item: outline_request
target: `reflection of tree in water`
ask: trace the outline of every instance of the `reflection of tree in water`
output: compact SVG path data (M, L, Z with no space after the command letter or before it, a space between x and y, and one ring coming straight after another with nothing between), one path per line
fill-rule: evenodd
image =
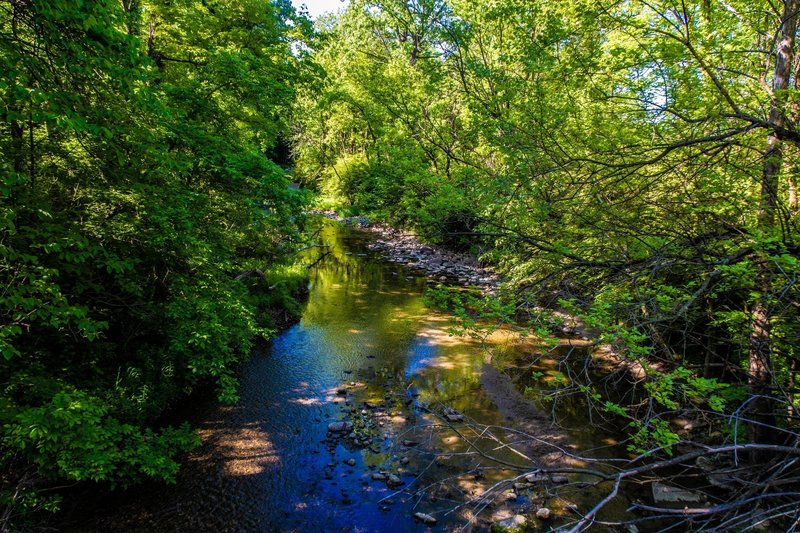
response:
M424 281L416 278L407 281L405 270L396 268L396 276L386 267L356 255L347 255L351 248L348 244L358 246L358 235L346 240L344 230L326 224L321 233L330 254L314 267L310 277L313 286L303 318L303 327L320 328L327 344L337 352L361 357L374 356L379 358L382 365L400 365L408 347L416 334L414 325L419 323L424 316L425 310L420 297Z

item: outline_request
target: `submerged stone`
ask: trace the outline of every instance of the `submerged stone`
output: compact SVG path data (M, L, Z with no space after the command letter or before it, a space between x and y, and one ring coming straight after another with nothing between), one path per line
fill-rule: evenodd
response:
M653 501L658 504L671 503L700 503L705 500L701 494L663 483L655 482L652 485Z
M328 431L335 432L342 432L351 430L353 427L353 423L348 421L341 421L337 422L333 422L328 425Z
M509 530L515 530L523 526L528 522L525 516L518 514L509 518L495 522L496 529Z
M421 522L426 525L434 525L437 523L437 519L431 515L424 513L418 512L413 515L415 519Z
M396 488L403 485L405 483L396 475L392 474L386 479L386 483L389 488Z

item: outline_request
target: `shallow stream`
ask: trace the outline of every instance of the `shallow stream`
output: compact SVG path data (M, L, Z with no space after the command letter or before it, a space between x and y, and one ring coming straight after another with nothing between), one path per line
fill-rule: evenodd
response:
M553 511L550 520L529 519L533 527L552 528L577 508L585 510L594 495L579 489L569 501L549 497L546 484L513 490L513 482L525 481L514 465L533 471L538 464L582 465L568 455L614 442L571 414L564 419L577 429L565 430L552 426L549 413L519 392L530 370L525 365L527 354L537 350L537 343L499 332L484 340L449 335L450 318L423 305L426 279L413 271L381 261L365 248L370 235L326 221L321 234L328 253L311 270L310 292L302 319L244 365L241 374L241 401L232 408L198 404L198 423L205 445L190 457L176 487L139 490L116 509L97 509L98 518L70 529L176 531L418 531L426 529L413 515L419 511L437 518L434 530L487 529L490 523L522 513L531 517L543 506ZM491 362L500 359L517 364L515 369L500 372Z

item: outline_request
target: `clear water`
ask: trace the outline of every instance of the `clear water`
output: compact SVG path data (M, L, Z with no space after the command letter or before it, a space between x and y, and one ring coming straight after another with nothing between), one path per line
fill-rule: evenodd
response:
M520 440L513 429L531 432L570 451L594 446L595 431L588 427L569 433L551 428L548 416L520 395L507 376L491 368L490 359L523 357L535 347L500 333L485 341L449 335L450 318L425 307L422 297L427 280L411 271L385 263L365 251L368 235L326 222L320 235L329 253L311 270L310 292L302 319L252 358L241 370L241 401L234 407L209 407L198 423L206 446L191 457L176 487L154 489L134 495L90 526L72 528L131 530L170 531L419 531L425 528L412 517L416 511L436 516L436 530L484 529L495 514L535 511L541 503L558 510L558 503L534 492L505 503L509 482L487 492L495 483L518 474L505 465L533 466L553 449L524 442L512 448L502 444ZM328 432L328 425L341 419L368 425L369 443L362 446ZM465 415L469 425L458 423L449 428L440 415L446 407ZM404 486L391 489L385 481L372 479L382 470L399 476Z

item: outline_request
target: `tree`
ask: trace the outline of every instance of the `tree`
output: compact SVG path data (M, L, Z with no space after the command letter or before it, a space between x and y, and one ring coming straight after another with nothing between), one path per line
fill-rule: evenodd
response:
M321 138L325 159L312 159L301 143L298 153L300 175L326 175L329 190L346 182L348 190L360 191L367 183L392 183L393 188L371 188L369 196L350 195L348 208L366 210L411 226L428 239L471 246L504 271L519 306L535 322L542 322L537 305L566 307L598 332L598 341L614 346L619 356L642 368L646 379L625 385L627 401L644 394L653 400L640 408L633 402L621 411L633 418L635 447L670 449L677 439L666 418L678 408L696 412L709 408L692 392L700 383L713 389L713 409L737 417L745 412L751 442L766 443L793 438L780 428L794 423L798 322L795 281L798 268L794 168L798 138L794 45L796 4L787 0L778 9L767 2L629 2L625 3L453 2L414 64L393 59L409 52L386 37L407 22L402 9L354 7L328 26L330 34L319 53L330 80L322 100L306 100L307 104L343 102L303 124L297 138L346 124L347 146L364 155L366 163L349 175L342 148ZM743 438L720 418L715 423L733 439ZM451 215L462 224L442 224Z
M288 2L180 2L46 0L34 2L0 1L0 91L3 118L0 129L0 276L0 349L4 362L0 372L2 499L8 510L3 527L41 502L30 489L44 489L60 480L99 481L122 486L147 478L173 480L178 467L176 456L197 443L192 430L165 428L161 417L167 408L205 382L216 384L221 399L235 399L234 366L249 354L254 336L273 332L267 308L282 299L267 290L271 283L240 278L241 272L282 264L301 238L303 194L290 189L283 171L265 155L286 127L296 85L306 76L305 54L293 48L310 36L309 21L295 15Z

